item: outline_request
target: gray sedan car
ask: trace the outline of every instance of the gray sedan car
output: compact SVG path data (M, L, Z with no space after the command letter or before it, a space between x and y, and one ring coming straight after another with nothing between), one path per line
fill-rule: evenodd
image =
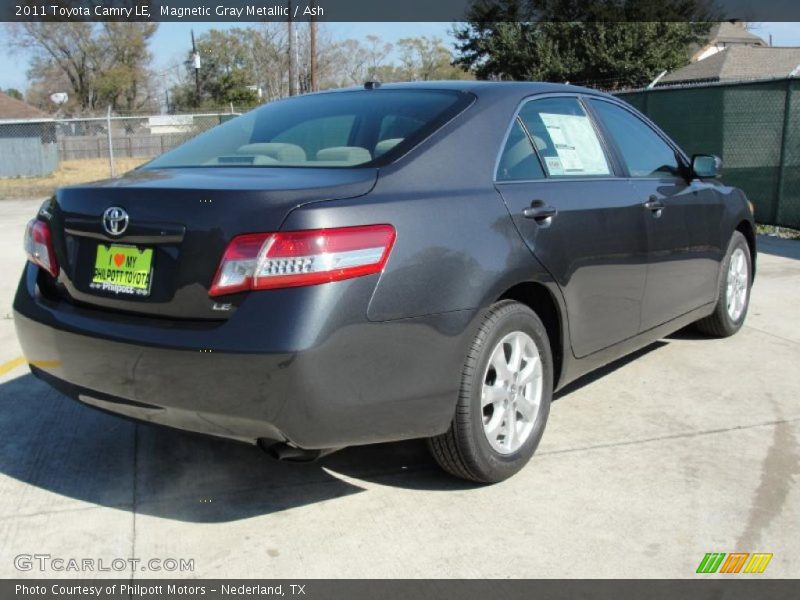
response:
M458 82L382 85L308 95L271 103L207 132L122 178L61 189L29 224L25 242L28 258L13 306L18 335L34 374L81 402L125 417L258 444L280 459L308 460L343 446L424 437L441 466L454 475L480 482L497 482L523 468L542 438L553 392L586 373L692 323L711 336L733 335L744 322L756 263L753 215L743 192L719 181L719 159L704 155L689 157L651 122L621 100L588 89L540 83Z

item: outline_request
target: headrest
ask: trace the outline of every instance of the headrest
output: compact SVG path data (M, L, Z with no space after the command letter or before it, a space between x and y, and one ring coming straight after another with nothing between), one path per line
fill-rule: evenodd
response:
M396 146L404 140L404 138L389 138L381 141L377 143L375 147L374 154L376 158L384 154Z
M253 143L242 146L236 150L236 154L266 156L283 163L297 163L306 161L306 154L302 147L294 144L282 143Z
M367 149L362 147L348 146L340 146L336 147L326 148L318 151L316 158L318 161L337 162L354 165L368 162L373 158Z

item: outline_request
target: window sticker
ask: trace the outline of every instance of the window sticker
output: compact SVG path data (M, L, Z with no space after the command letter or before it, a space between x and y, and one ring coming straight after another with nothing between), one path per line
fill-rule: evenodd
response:
M544 158L549 175L564 175L564 169L562 165L561 160L557 157L546 157Z
M596 134L588 117L584 115L570 115L546 113L539 113L555 148L558 157L545 158L545 161L550 175L564 175L573 176L590 175L610 175L610 170L601 146ZM550 158L556 158L557 162L552 165L555 169L551 168Z

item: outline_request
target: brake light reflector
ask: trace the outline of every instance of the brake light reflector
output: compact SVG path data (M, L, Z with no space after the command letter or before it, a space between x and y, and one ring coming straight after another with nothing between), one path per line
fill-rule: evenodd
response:
M269 289L313 285L378 273L384 268L396 236L395 229L390 225L371 225L353 227L257 234L248 234L237 236L230 242L222 258L209 294L215 296L247 290Z
M58 273L58 267L53 247L50 229L48 223L37 219L33 219L27 224L24 241L25 250L29 261L43 268L50 273L53 277L57 277Z

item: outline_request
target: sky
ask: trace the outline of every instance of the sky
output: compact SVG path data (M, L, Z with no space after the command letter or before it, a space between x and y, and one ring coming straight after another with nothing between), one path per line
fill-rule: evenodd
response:
M449 43L453 40L449 34L452 24L441 22L422 22L404 23L399 22L361 23L326 23L319 25L335 39L364 39L369 35L375 35L392 44L401 38L423 36L438 37ZM183 60L187 51L191 49L191 29L198 35L211 29L224 29L250 25L244 22L228 23L203 22L199 23L163 22L159 27L151 43L151 50L154 56L153 69L159 73ZM5 26L0 25L0 89L14 88L24 91L27 87L27 73L29 58L24 54L9 51L9 36Z
M363 39L369 35L376 35L391 44L402 38L419 36L438 37L449 43L453 42L450 33L453 24L443 22L383 23L326 23L321 26L335 39ZM247 25L247 23L180 23L170 22L161 24L150 46L154 56L153 68L157 71L162 71L182 60L191 45L190 33L193 28L196 35L213 28L220 29ZM9 36L5 26L0 26L0 89L15 88L24 91L27 86L27 73L29 58L26 54L10 51L8 42ZM762 23L754 24L752 31L766 40L772 35L773 46L800 46L800 23Z

